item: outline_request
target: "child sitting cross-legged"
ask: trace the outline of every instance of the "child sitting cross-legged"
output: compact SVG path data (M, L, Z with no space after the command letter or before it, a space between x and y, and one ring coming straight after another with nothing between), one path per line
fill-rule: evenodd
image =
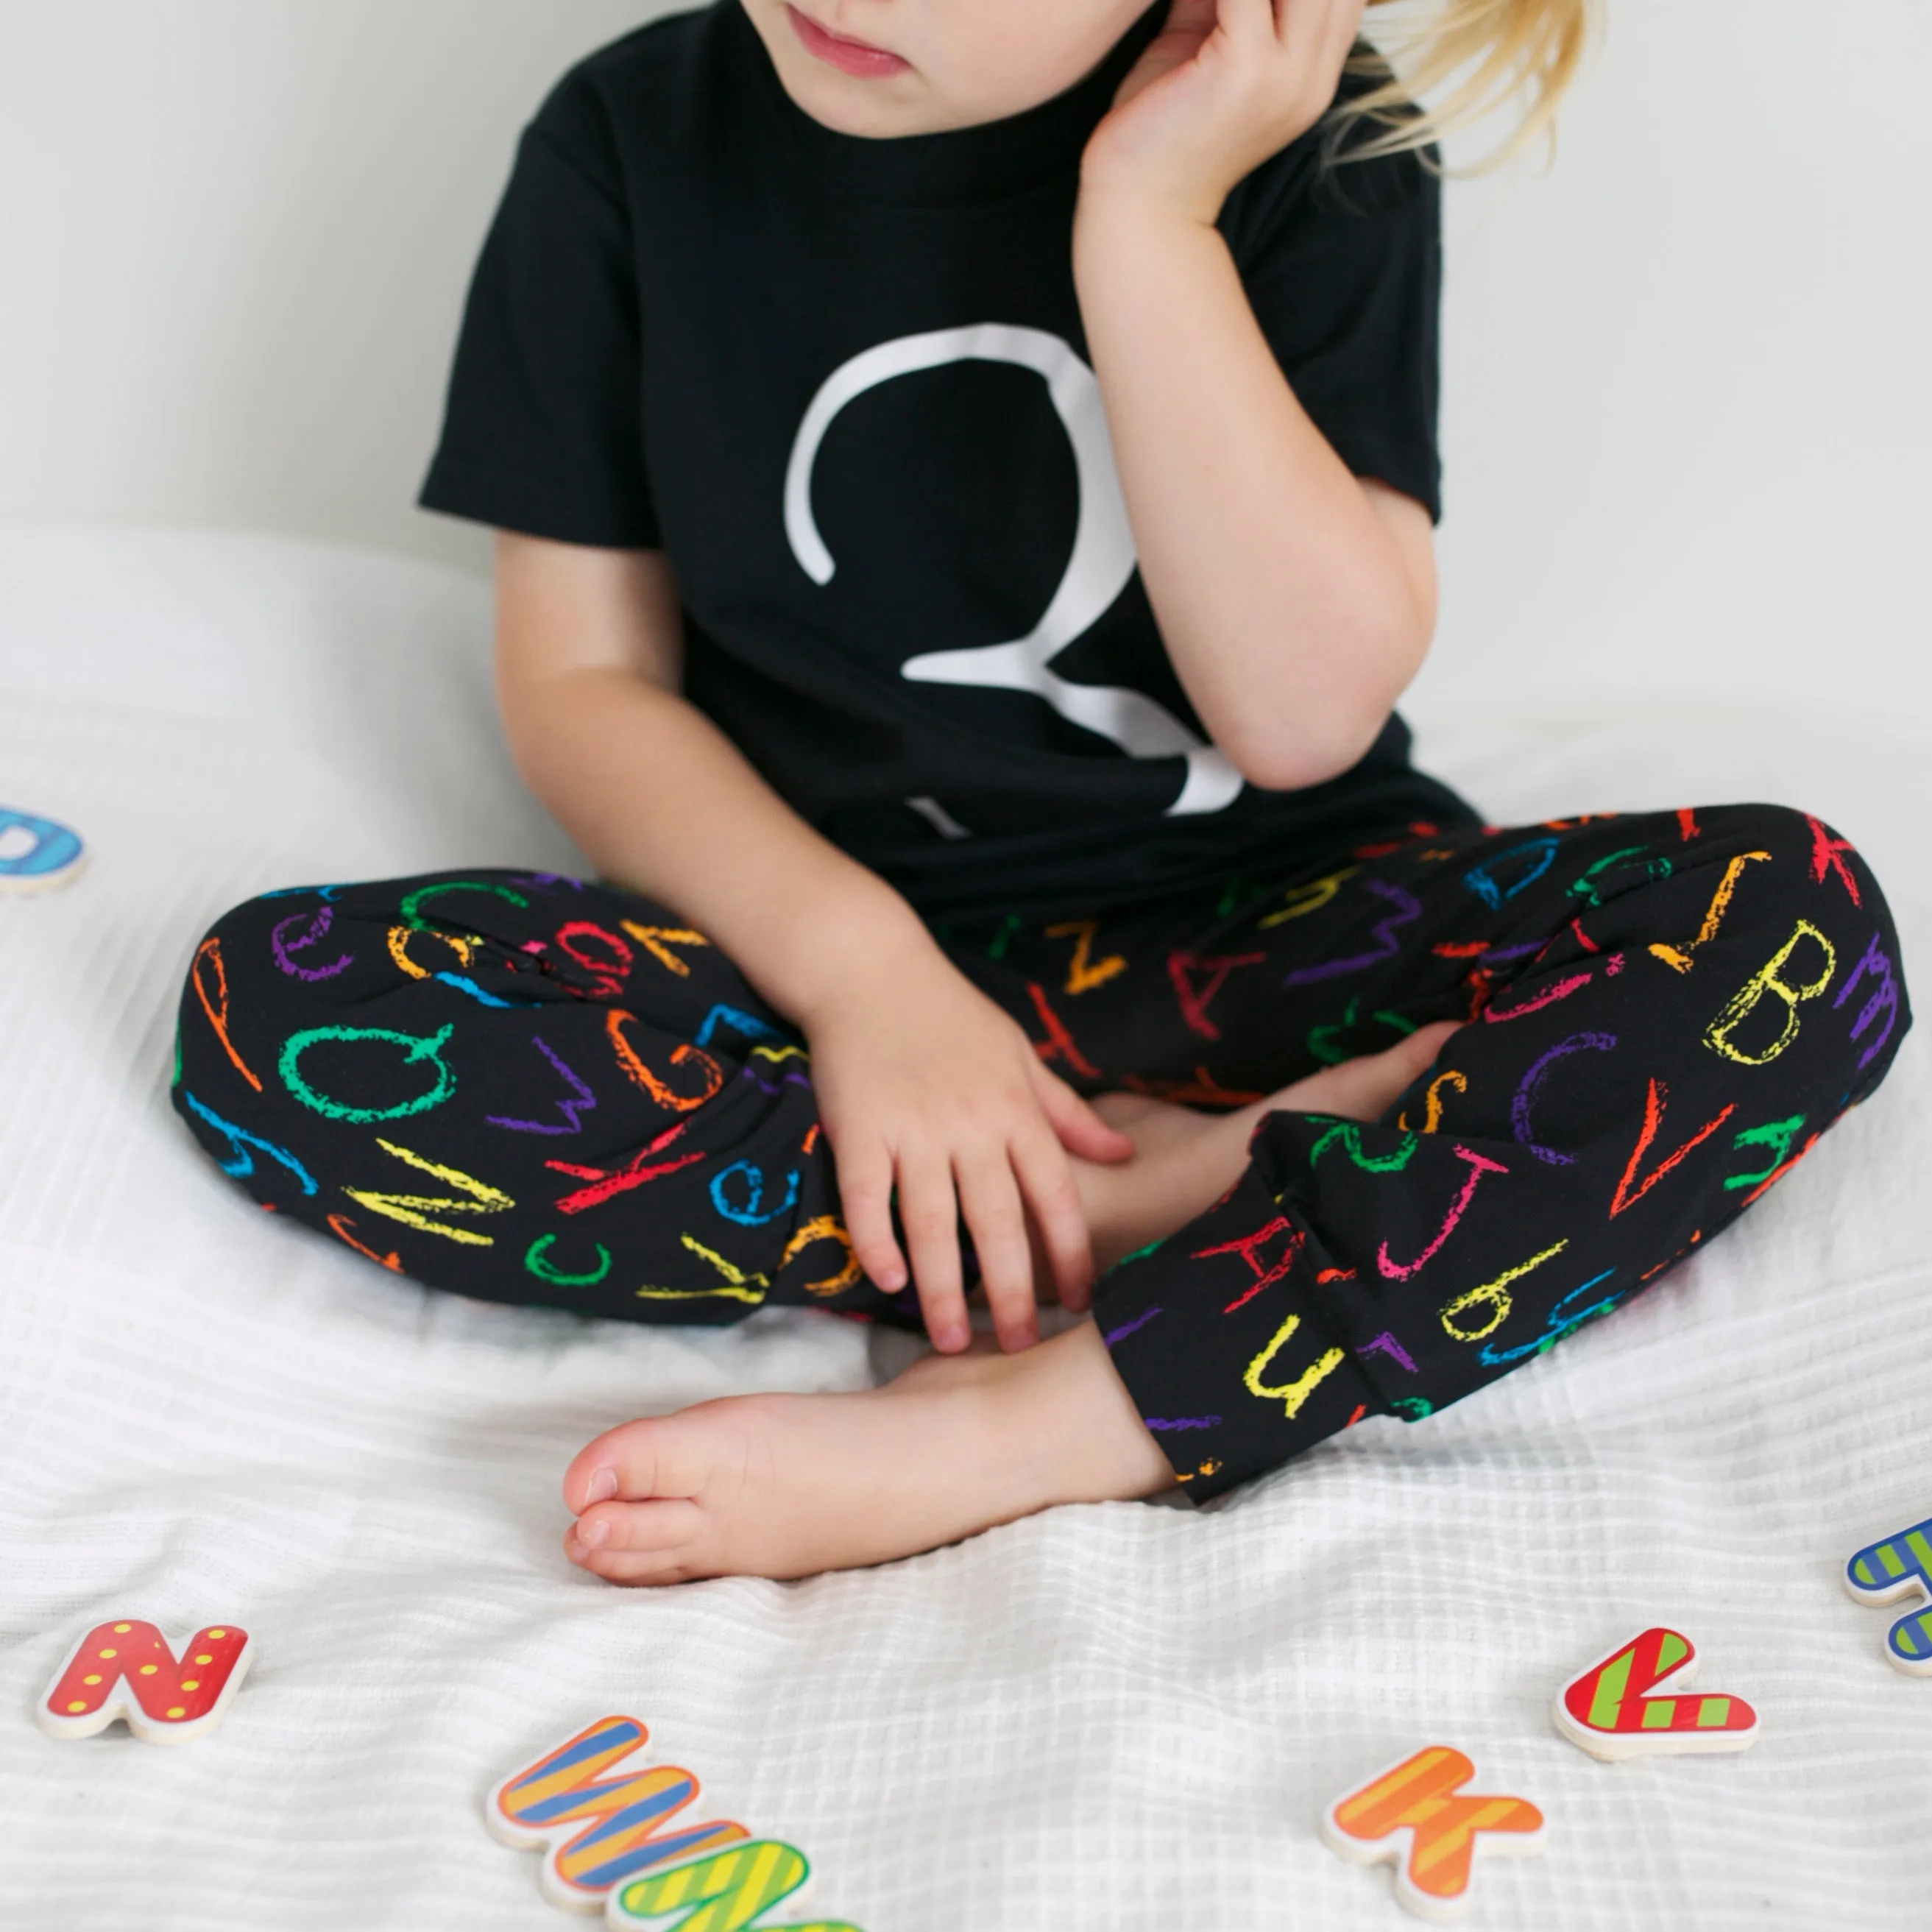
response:
M932 1352L864 1394L738 1397L610 1428L565 1474L571 1560L617 1582L804 1573L895 1558L1061 1502L1222 1493L1368 1417L1424 1420L1627 1300L1744 1211L1883 1076L1910 1022L1894 928L1870 872L1831 827L1783 805L1720 806L1502 828L1413 766L1395 706L1434 630L1440 132L1363 40L1359 0L722 0L652 23L581 64L531 124L476 278L426 503L498 530L499 685L508 739L527 782L590 861L594 880L495 868L269 896L227 914L201 947L184 1003L177 1106L209 1152L262 1200L436 1288L628 1321L721 1323L783 1306L924 1324ZM1444 0L1411 50L1418 81L1473 72L1478 101L1521 81L1540 126L1575 62L1584 0ZM1040 1300L1082 1318L1040 1340Z

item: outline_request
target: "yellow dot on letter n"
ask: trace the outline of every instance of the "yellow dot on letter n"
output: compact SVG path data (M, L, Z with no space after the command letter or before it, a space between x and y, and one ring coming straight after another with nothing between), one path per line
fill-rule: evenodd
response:
M1748 980L1721 1011L1705 1035L1705 1043L1713 1051L1738 1064L1754 1066L1766 1065L1778 1058L1796 1038L1801 1024L1796 1009L1802 1001L1820 996L1828 988L1835 972L1836 954L1833 943L1810 922L1799 920L1791 935L1768 962ZM1732 1044L1732 1036L1751 1016L1767 994L1780 1001L1784 1007L1784 1027L1778 1037L1761 1052L1750 1052ZM1816 978L1808 983L1792 983L1781 978L1781 973L1799 946L1808 939L1822 950L1822 965Z
M1300 1328L1300 1315L1290 1313L1264 1348L1251 1360L1244 1376L1244 1387L1257 1398L1283 1401L1285 1420L1293 1420L1317 1386L1345 1361L1345 1352L1338 1348L1327 1350L1306 1371L1293 1382L1270 1385L1263 1381L1276 1355Z

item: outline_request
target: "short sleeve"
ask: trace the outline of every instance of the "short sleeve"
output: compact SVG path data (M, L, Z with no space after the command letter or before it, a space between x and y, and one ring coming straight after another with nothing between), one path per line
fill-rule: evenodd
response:
M1360 161L1323 160L1319 131L1250 176L1232 198L1222 224L1262 332L1303 406L1354 474L1376 478L1422 502L1436 520L1441 516L1441 470L1438 442L1442 203L1438 179L1414 152Z
M455 358L442 440L419 500L423 507L531 536L598 548L652 548L661 542L646 475L640 408L640 319L630 225L615 161L597 152L595 106L562 91L524 136L514 172L476 270Z

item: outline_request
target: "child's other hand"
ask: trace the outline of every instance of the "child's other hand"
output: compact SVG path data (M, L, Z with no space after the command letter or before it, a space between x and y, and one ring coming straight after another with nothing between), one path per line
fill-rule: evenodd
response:
M1094 1274L1090 1233L1068 1156L1106 1163L1130 1159L1134 1147L1044 1067L1024 1031L934 951L903 952L800 1018L812 1046L814 1088L836 1165L846 1223L860 1266L887 1293L904 1287L908 1273L891 1220L894 1190L926 1326L936 1348L957 1352L970 1342L958 1222L968 1228L1000 1344L1009 1351L1030 1346L1038 1334L1029 1210L1062 1304L1076 1310L1086 1306Z
M1174 0L1166 26L1124 82L1112 109L1090 140L1083 165L1082 198L1126 196L1211 224L1231 188L1255 167L1316 125L1332 101L1364 12L1364 0Z

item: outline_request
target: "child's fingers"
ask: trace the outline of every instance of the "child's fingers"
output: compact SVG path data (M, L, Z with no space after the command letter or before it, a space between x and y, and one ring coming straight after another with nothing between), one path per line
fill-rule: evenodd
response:
M1036 1063L1033 1072L1034 1088L1048 1121L1063 1148L1079 1158L1104 1163L1117 1163L1132 1158L1135 1147L1130 1138L1102 1120L1090 1106L1057 1077Z
M1365 8L1365 0L1336 0L1331 8L1327 32L1324 37L1322 58L1324 71L1332 68L1339 74L1340 66L1360 36Z
M1220 0L1214 16L1216 24L1232 38L1244 43L1253 43L1258 38L1274 35L1277 28L1276 0ZM1298 4L1298 0L1282 0L1285 6Z
M1084 1312L1090 1303L1094 1274L1090 1232L1084 1207L1064 1148L1050 1134L1015 1142L1012 1164L1027 1204L1030 1208L1061 1305L1076 1312Z
M922 1151L900 1156L898 1171L899 1214L921 1306L932 1345L943 1352L958 1352L968 1346L971 1334L964 1302L956 1197L950 1161L944 1155Z
M1352 45L1365 9L1366 0L1270 0L1274 14L1276 35L1286 44L1298 45L1306 50L1331 45L1343 34Z
M868 1277L885 1293L896 1293L905 1286L908 1277L906 1263L892 1230L891 1204L892 1172L890 1156L883 1145L873 1144L862 1151L840 1156L837 1166L842 1210L856 1258Z
M1004 1148L994 1148L989 1154L956 1159L955 1172L962 1212L972 1237L982 1280L1001 1347L1012 1352L1029 1347L1038 1337L1031 1255L1019 1191Z
M1291 70L1299 74L1318 77L1322 84L1330 84L1338 77L1349 51L1358 36L1364 8L1364 0L1277 0L1275 38Z

